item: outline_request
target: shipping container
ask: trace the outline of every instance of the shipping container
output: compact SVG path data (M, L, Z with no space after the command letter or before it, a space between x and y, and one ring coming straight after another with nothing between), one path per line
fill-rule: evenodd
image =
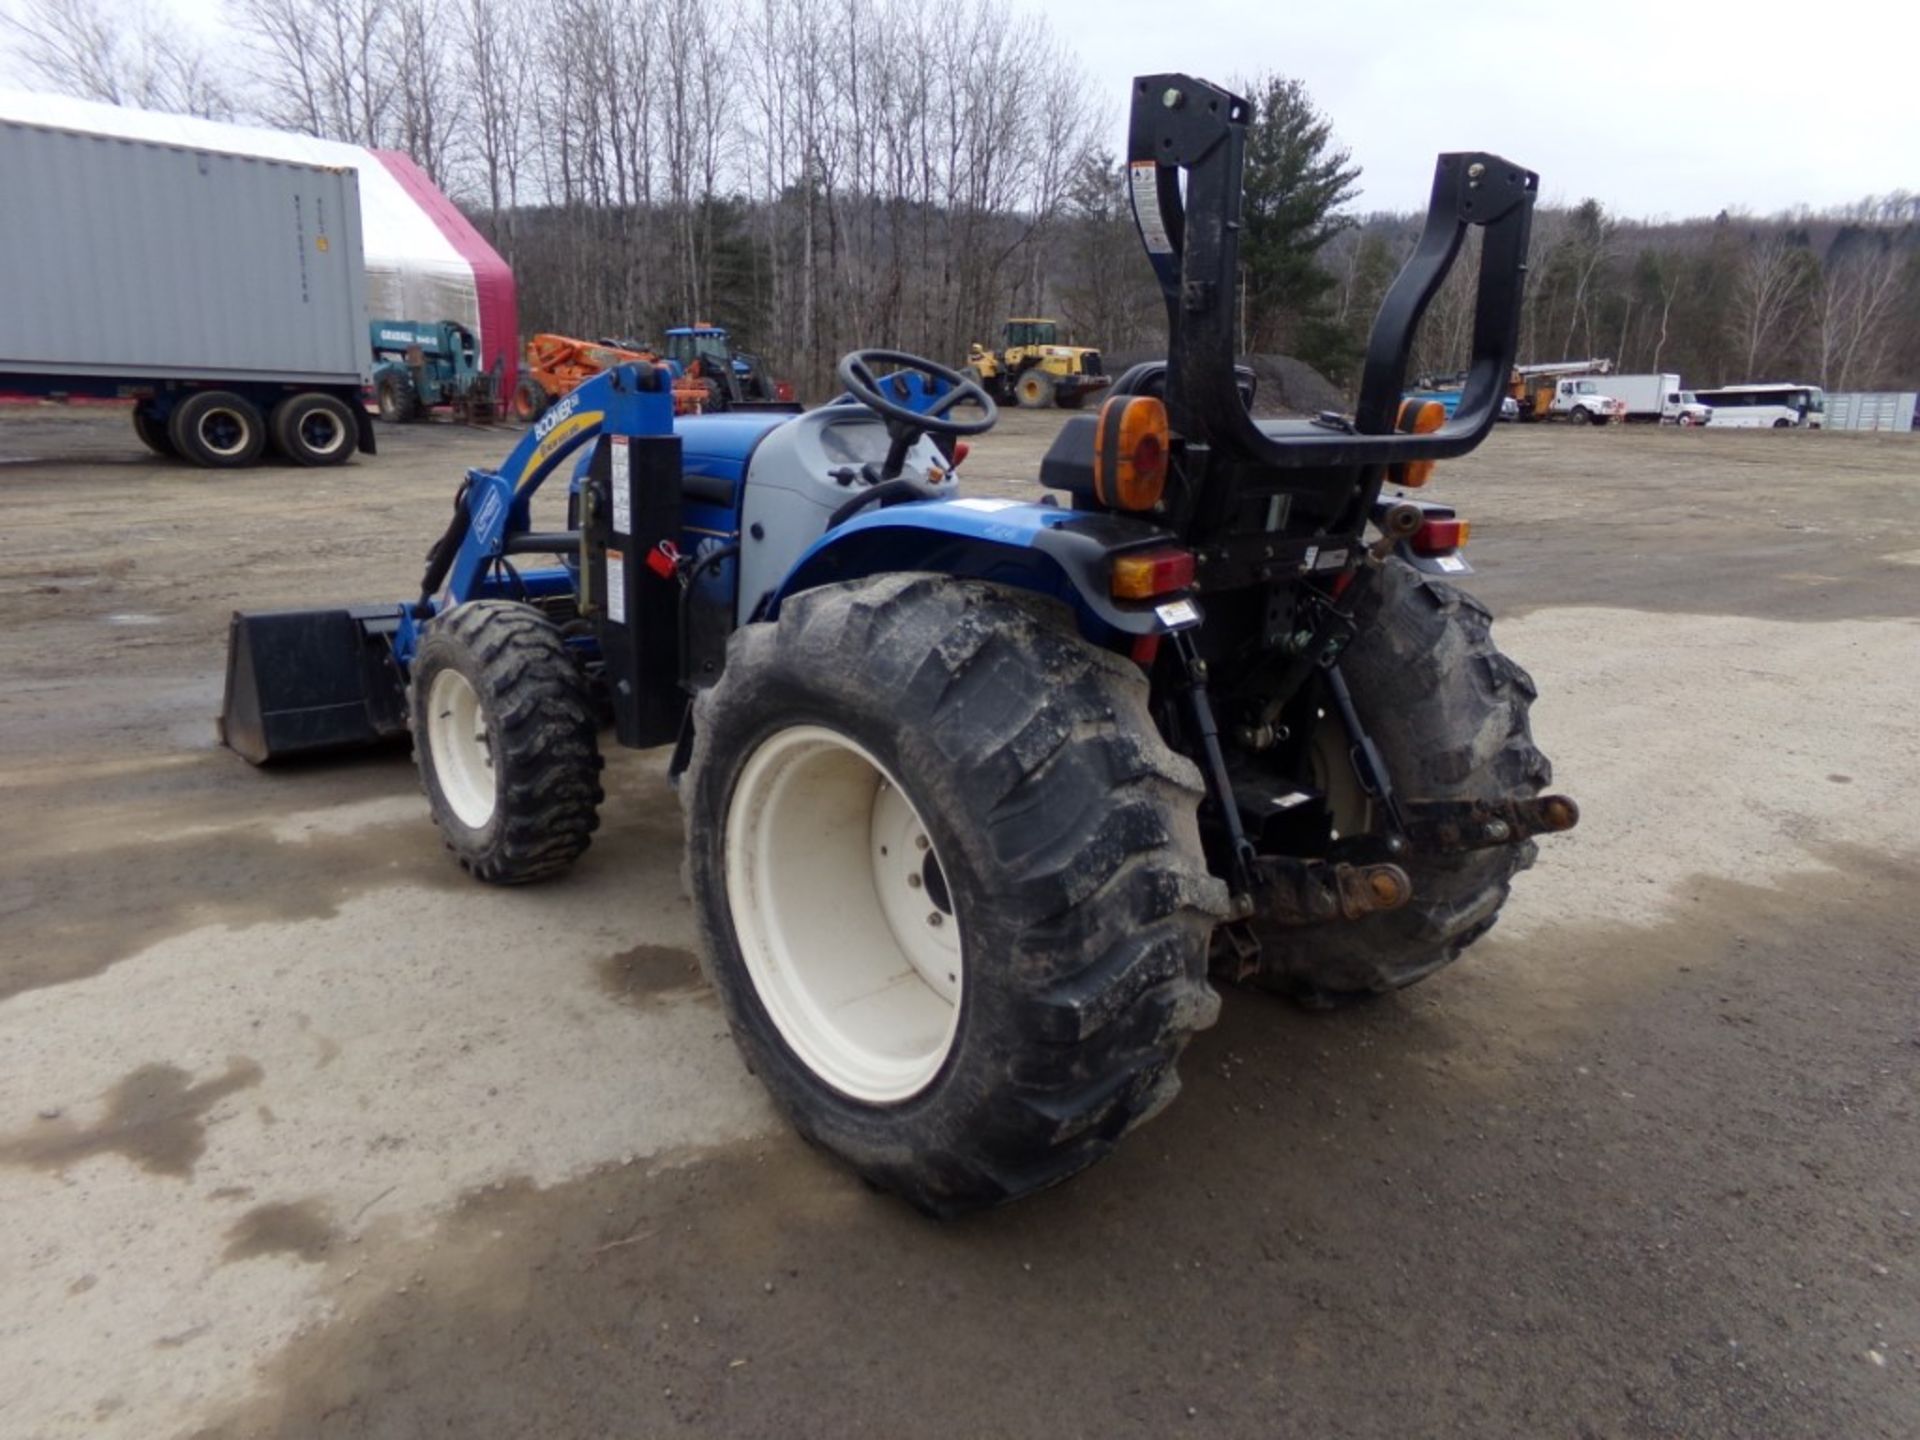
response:
M1920 428L1920 392L1847 392L1827 395L1826 428L1843 430L1872 430L1910 432Z
M6 295L0 306L0 392L135 398L135 430L155 450L218 466L252 463L269 443L290 459L307 464L338 463L372 444L372 430L359 399L369 362L357 178L350 168L322 167L0 120L0 180L19 203L0 206L0 255L5 257Z

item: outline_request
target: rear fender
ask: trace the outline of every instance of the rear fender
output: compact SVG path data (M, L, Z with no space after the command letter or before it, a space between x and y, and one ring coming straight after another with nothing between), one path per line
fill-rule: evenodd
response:
M983 580L1056 598L1073 608L1083 636L1110 649L1138 637L1163 634L1199 624L1202 617L1197 601L1168 597L1158 603L1116 602L1110 595L1110 565L1116 553L1175 543L1170 533L1138 519L1103 513L1077 512L1051 506L982 497L908 503L863 513L825 535L804 553L780 587L757 606L753 619L773 620L786 600L806 590L884 573L919 571Z

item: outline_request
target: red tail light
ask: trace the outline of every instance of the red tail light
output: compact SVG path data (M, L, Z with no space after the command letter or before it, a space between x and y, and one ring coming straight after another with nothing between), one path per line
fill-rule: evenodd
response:
M1191 551L1170 545L1119 555L1112 561L1110 592L1114 598L1138 600L1149 599L1183 590L1191 585L1195 572L1195 557Z
M1451 553L1467 543L1470 532L1470 522L1462 519L1428 519L1409 539L1410 548L1418 555L1433 556Z

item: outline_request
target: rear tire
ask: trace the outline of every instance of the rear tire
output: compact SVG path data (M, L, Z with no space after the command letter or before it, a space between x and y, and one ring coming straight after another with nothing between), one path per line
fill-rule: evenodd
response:
M301 466L319 467L345 464L355 453L358 443L358 423L352 408L340 398L321 392L300 392L281 401L274 407L269 424L275 446L286 459Z
M260 412L252 402L235 393L214 390L194 392L173 409L168 428L169 438L179 454L193 463L210 468L238 468L256 464L266 444L266 427Z
M1199 772L1163 743L1147 711L1147 683L1138 668L1082 642L1064 615L983 584L901 573L802 593L784 606L777 621L736 631L721 680L696 700L695 747L681 789L687 818L689 878L709 971L743 1055L804 1136L852 1166L867 1182L941 1217L1003 1202L1058 1182L1094 1162L1177 1093L1176 1059L1192 1033L1213 1023L1219 1001L1205 979L1208 938L1227 896L1207 871L1197 826ZM939 962L931 931L951 937L951 970Z
M523 376L517 383L511 400L510 411L512 418L519 423L530 425L539 419L550 403L550 397L538 381L529 376Z
M1052 407L1055 402L1055 383L1051 376L1037 369L1031 369L1019 377L1015 385L1015 391L1020 407L1028 409L1044 409Z
M1793 422L1784 418L1780 418L1772 422L1772 428L1792 428Z
M456 606L431 622L410 670L409 711L416 764L444 841L466 871L491 884L518 884L548 878L566 869L588 848L602 797L594 706L588 681L555 627L531 606L485 599Z
M167 423L155 417L143 403L136 403L131 412L132 425L136 435L144 445L157 455L167 458L177 458L178 452L169 436Z
M1532 743L1528 713L1537 690L1526 671L1494 647L1490 612L1464 592L1392 558L1377 571L1362 573L1353 590L1358 632L1340 664L1364 724L1380 749L1398 794L1408 800L1533 798L1551 781L1551 763ZM1255 926L1264 949L1257 983L1320 1007L1363 999L1414 983L1448 964L1495 923L1515 875L1532 864L1537 847L1531 841L1447 856L1414 855L1400 861L1412 882L1412 899L1400 909L1318 927ZM1345 764L1345 737L1329 706L1325 724L1340 736L1324 751Z

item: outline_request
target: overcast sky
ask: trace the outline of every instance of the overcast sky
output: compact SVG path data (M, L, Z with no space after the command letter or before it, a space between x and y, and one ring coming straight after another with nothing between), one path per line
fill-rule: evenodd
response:
M1627 6L1609 0L1407 3L1402 0L1090 0L1009 0L1044 15L1079 55L1109 118L1112 149L1123 151L1125 88L1133 75L1176 69L1221 82L1268 69L1302 78L1363 170L1361 207L1402 210L1423 207L1434 154L1445 149L1491 149L1540 172L1546 199L1571 203L1589 195L1626 217L1713 214L1726 207L1768 212L1803 203L1819 208L1897 189L1920 190L1920 0L1720 0ZM155 0L215 34L220 0Z
M1402 0L1238 0L1104 0L1082 5L1012 0L1047 14L1081 55L1095 83L1121 99L1129 76L1174 69L1217 81L1268 69L1301 78L1363 170L1363 208L1423 208L1434 154L1448 149L1489 149L1540 172L1545 197L1573 202L1590 195L1628 216L1709 214L1740 207L1766 212L1805 202L1818 208L1900 188L1920 191L1920 0L1836 0L1787 4L1764 0L1621 4L1613 0L1406 3ZM1123 117L1116 103L1112 118L1115 151L1124 148Z

